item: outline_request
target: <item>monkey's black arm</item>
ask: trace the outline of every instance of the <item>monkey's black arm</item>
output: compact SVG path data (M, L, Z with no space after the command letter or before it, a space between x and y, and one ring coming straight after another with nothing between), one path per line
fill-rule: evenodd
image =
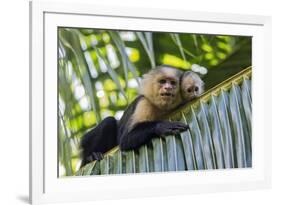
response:
M123 132L119 138L120 140L119 142L121 151L122 150L126 150L135 149L139 147L144 144L148 143L153 137L160 136L171 135L179 133L188 129L188 125L184 124L180 122L160 121L146 121L148 122L144 122L136 124L134 128L131 131L127 132Z

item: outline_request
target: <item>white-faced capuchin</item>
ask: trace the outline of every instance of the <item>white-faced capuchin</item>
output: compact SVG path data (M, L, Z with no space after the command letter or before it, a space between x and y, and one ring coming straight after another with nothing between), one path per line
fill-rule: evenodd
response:
M178 69L168 66L160 66L145 74L143 77L140 88L140 95L128 106L119 122L113 117L107 117L93 129L84 135L81 142L82 154L82 166L94 160L99 160L103 158L103 154L119 144L121 150L126 150L135 149L148 142L154 137L158 136L158 137L177 134L181 132L185 131L189 128L186 124L179 122L173 122L166 120L166 117L180 105L189 101L199 96L204 91L204 84L200 77L195 73L191 71L183 72Z

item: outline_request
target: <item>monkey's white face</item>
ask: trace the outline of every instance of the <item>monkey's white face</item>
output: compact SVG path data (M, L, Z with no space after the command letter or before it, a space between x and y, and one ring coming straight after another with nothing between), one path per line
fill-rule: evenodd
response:
M168 98L174 97L176 93L175 90L179 89L178 88L178 83L176 79L170 78L172 79L168 78L163 78L158 80L159 89L159 93L161 97Z
M173 68L167 67L162 67L160 68L151 70L149 73L145 74L141 84L140 93L144 95L148 98L151 103L155 105L158 109L168 111L175 108L176 106L180 104L181 98L179 81L180 83L180 76L183 74L178 70Z
M155 83L156 86L154 87L155 91L155 101L156 99L161 107L169 109L176 103L178 102L179 90L179 81L177 78L161 76L161 77L157 79L158 78L154 79L158 82Z
M182 96L184 100L189 101L201 95L204 91L204 84L200 77L197 74L193 73L188 73L188 75L186 75L182 78L181 85L181 90Z

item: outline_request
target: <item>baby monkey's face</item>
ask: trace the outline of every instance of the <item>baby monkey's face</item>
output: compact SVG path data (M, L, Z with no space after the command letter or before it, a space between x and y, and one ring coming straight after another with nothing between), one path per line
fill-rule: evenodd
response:
M199 76L199 75L191 71L186 71L183 75L181 79L181 94L183 98L183 100L188 101L189 101L201 95L204 91L204 83Z

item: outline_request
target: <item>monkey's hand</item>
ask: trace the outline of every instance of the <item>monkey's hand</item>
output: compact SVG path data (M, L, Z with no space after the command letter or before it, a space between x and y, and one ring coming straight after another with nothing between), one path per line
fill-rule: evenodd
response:
M155 128L155 132L158 136L162 136L173 135L178 134L189 129L189 126L186 124L179 122L174 122L164 121L162 122L157 124Z
M86 158L86 162L88 163L96 160L102 160L103 158L103 154L100 152L93 152Z
M99 152L93 152L87 156L84 156L82 160L81 167L82 167L89 163L93 161L98 160L98 161L103 159L103 153Z

